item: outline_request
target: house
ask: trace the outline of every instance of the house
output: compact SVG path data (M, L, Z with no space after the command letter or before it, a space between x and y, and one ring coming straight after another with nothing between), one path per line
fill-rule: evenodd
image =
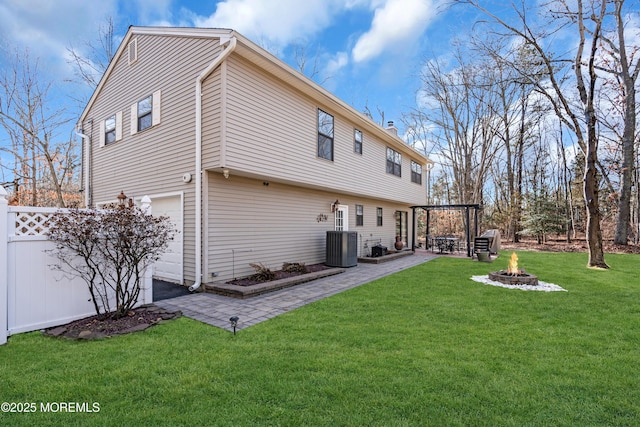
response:
M358 255L367 255L376 242L392 248L396 234L409 246L414 229L410 206L426 203L425 166L431 161L402 141L393 126L386 130L303 75L235 31L226 29L130 27L108 68L78 121L78 132L83 139L83 184L87 207L113 201L121 191L136 200L145 195L151 196L153 213L169 215L180 231L168 252L156 266L154 274L159 278L197 287L202 283L252 274L250 263L260 263L278 270L284 262L323 263L327 230L339 229L358 232Z

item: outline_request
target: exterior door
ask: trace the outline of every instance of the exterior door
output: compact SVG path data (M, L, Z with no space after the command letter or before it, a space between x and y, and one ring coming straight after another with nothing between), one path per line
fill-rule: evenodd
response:
M174 235L174 239L170 242L166 252L162 254L160 258L153 266L153 276L158 279L180 284L183 282L183 224L182 199L180 195L175 196L152 198L152 214L158 216L168 216L172 225L177 231Z
M335 212L335 225L334 227L335 231L348 231L348 205L337 205Z
M402 242L406 248L408 244L408 212L404 211L396 211L396 236L401 236Z

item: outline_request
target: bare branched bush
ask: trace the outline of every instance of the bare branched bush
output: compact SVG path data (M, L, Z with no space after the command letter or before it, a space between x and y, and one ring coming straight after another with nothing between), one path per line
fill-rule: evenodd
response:
M143 210L137 207L129 207L100 210L72 210L68 213L56 213L50 219L49 239L55 242L55 248L49 252L60 262L50 267L56 270L83 279L88 286L97 315L117 318L124 316L136 305L141 290L144 271L165 251L175 232L168 217L147 215Z
M251 263L250 265L256 272L250 277L255 280L264 282L273 280L276 278L276 274L272 270L265 266L261 263Z
M309 271L305 264L303 263L291 263L285 262L282 267L282 271L286 272L297 273L307 274Z

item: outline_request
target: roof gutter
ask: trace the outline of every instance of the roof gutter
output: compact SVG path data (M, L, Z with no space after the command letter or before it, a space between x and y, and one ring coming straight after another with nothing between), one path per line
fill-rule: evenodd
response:
M197 78L195 84L195 131L196 135L195 146L195 170L196 174L195 189L195 262L195 283L187 289L192 292L199 288L202 283L202 176L203 175L202 166L202 84L210 75L235 49L237 44L236 36L232 36L228 39L220 38L220 43L226 46L207 68L203 70Z

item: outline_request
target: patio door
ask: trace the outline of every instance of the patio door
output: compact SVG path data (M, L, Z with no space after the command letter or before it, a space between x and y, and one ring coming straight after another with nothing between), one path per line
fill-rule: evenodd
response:
M396 236L401 236L402 241L405 247L409 246L408 245L408 212L404 211L396 211Z
M337 205L335 212L334 227L335 231L348 231L348 205Z

